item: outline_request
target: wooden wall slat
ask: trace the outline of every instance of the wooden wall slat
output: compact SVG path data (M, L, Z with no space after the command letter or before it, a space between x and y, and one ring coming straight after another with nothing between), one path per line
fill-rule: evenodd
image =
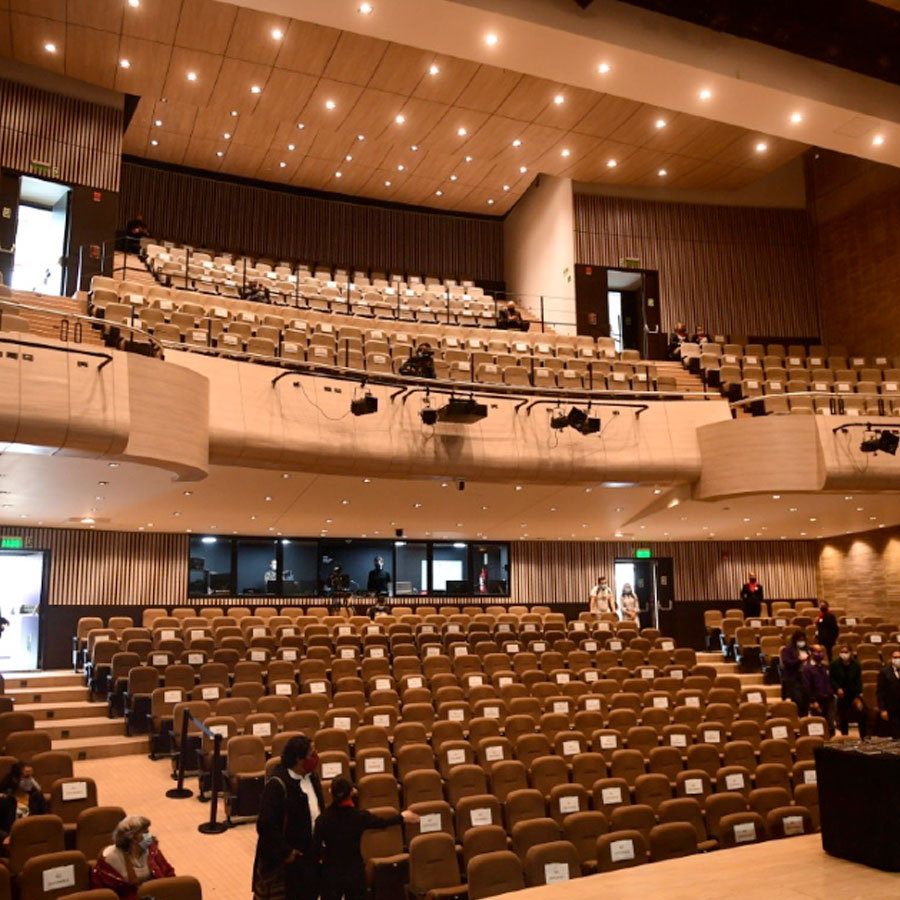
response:
M251 255L303 261L312 264L356 266L493 282L503 281L503 227L501 221L403 209L293 193L273 187L255 186L128 161L123 163L120 199L120 229L134 214L143 213L154 235L162 239Z
M58 175L51 175L55 180L114 192L119 190L123 120L122 110L52 93L27 85L0 79L0 163L6 168L25 173L32 171L32 160L45 162L59 169Z
M576 264L618 266L621 257L639 257L643 268L659 270L663 328L671 330L680 318L691 328L703 324L710 333L722 332L764 336L818 337L812 228L806 210L724 207L647 201L575 193Z

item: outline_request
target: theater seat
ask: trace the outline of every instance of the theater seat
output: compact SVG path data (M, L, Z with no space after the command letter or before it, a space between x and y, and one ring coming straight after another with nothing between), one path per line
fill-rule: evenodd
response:
M478 855L469 861L467 867L467 876L469 900L477 900L523 889L525 882L522 863L514 853L506 850L499 850Z

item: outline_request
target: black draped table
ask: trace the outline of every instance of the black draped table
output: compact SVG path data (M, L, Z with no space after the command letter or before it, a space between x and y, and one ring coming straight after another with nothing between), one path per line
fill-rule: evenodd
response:
M897 818L900 807L900 740L876 739L867 741L839 742L820 747L815 751L823 849L831 855L888 871L900 871L900 829Z

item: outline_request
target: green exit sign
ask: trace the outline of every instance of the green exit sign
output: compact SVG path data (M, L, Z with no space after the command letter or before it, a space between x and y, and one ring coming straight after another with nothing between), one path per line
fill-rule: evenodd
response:
M13 537L4 537L0 538L0 549L21 549L24 545L24 541L22 537Z
M647 548L639 548L635 550L635 557L637 558L644 559L651 558L651 550Z

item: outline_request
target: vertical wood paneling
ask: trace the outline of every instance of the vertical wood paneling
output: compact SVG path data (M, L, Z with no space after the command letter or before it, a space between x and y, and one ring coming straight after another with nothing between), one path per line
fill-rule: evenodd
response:
M60 181L116 192L119 187L123 117L122 110L44 91L34 87L0 79L0 164L7 168L26 173L32 171L32 161L44 162L59 171L48 176Z
M293 193L273 186L268 188L127 161L123 163L120 209L120 228L137 212L144 214L154 235L164 239L250 255L302 261L312 264L355 266L496 282L503 280L502 221L454 216Z
M188 536L183 534L149 534L137 532L111 532L2 526L1 535L22 535L29 549L50 551L50 575L48 601L49 605L179 605L184 601L187 588L188 558Z
M722 207L645 201L613 197L575 194L576 264L618 266L620 257L639 257L643 268L659 270L663 327L669 331L680 318L691 328L703 324L710 333L723 332L762 336L816 337L819 333L814 286L813 242L806 211L760 208Z
M816 594L816 545L811 542L709 542L644 543L655 557L671 557L673 561L676 602L705 600L720 601L736 600L749 570L755 571L769 597L788 600L814 598ZM615 558L633 557L633 546L620 543L582 542L544 542L519 541L511 543L512 602L530 605L545 603L586 603L589 592L601 572L613 580Z

